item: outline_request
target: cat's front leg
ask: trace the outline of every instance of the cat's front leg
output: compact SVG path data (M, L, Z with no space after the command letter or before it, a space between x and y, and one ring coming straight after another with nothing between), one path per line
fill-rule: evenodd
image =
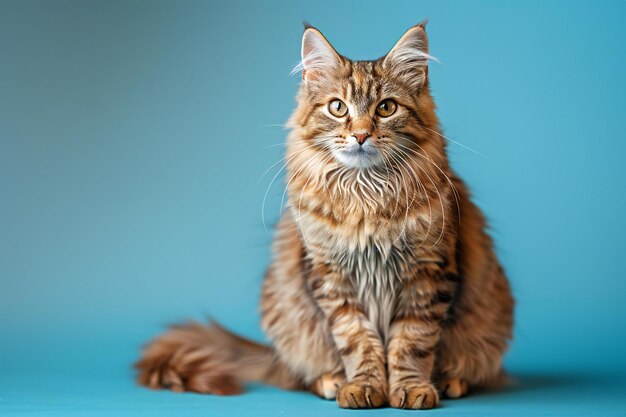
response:
M326 319L345 369L346 381L337 391L337 402L341 408L373 408L383 406L387 399L388 388L385 361L384 347L374 327L368 320L362 308L359 304L354 290L350 282L338 274L322 271L326 273L314 274L315 278L311 278L310 285L313 295Z
M410 409L429 409L435 407L439 401L438 393L431 380L435 358L435 350L440 340L441 322L445 317L455 288L453 283L446 280L444 272L439 265L432 263L420 265L412 276L406 279L399 302L397 314L390 328L390 337L387 349L387 357L390 390L389 402L392 407Z

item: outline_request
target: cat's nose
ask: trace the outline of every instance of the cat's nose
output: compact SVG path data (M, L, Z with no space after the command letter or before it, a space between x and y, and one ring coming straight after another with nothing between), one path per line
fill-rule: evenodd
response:
M356 139L359 144L359 145L363 145L368 138L369 138L370 134L369 132L353 132L352 135Z

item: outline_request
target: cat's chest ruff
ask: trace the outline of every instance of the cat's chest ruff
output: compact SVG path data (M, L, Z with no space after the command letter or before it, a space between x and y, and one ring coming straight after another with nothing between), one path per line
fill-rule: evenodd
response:
M357 294L358 300L366 313L370 323L374 325L383 339L386 340L389 333L389 329L395 312L398 294L401 287L399 256L394 252L385 253L374 246L366 246L365 250L352 252L346 256L347 263L343 266L346 271L346 279L351 280Z

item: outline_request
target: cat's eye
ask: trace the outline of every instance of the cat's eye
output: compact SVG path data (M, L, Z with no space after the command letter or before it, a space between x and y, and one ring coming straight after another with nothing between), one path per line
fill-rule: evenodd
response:
M395 113L397 106L396 102L390 99L386 99L382 101L381 101L377 107L376 112L379 116L384 117L388 117Z
M346 115L348 110L346 104L341 101L342 100L334 99L328 105L328 109L331 114L336 117L342 117Z

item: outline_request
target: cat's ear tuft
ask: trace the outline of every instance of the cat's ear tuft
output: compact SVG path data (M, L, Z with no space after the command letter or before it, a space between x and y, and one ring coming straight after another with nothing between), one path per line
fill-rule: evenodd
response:
M337 69L341 63L341 57L326 39L319 30L305 23L305 30L302 37L301 62L299 66L294 69L294 72L302 69L302 79L306 81L317 79L330 71Z
M428 40L425 28L428 20L424 20L407 31L384 58L383 63L383 67L387 69L411 85L420 86L426 81L428 70L428 60L433 58L428 53Z

